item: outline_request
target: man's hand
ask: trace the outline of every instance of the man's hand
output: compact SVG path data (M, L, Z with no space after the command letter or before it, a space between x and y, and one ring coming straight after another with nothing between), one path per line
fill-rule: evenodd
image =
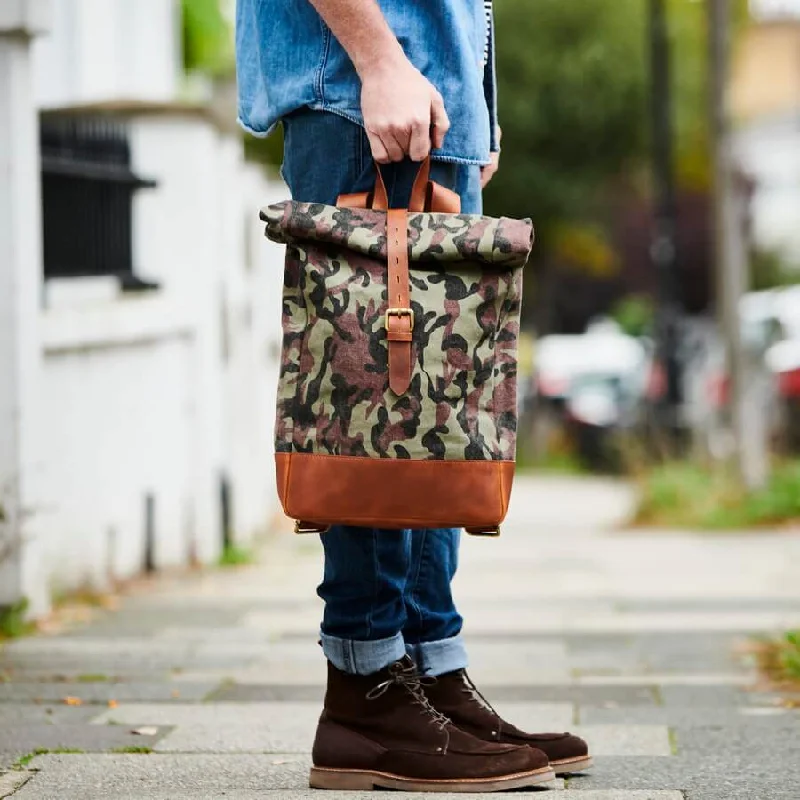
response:
M365 70L362 76L362 113L373 156L378 163L398 162L408 155L413 161L421 161L429 155L432 147L437 148L441 147L450 125L441 95L436 89L403 55L395 64L386 64L371 70Z
M500 152L490 152L491 163L482 167L481 170L481 185L484 189L492 179L499 168Z
M481 172L481 184L482 188L485 188L495 175L499 168L500 155L500 151L490 152L491 163L482 167ZM502 136L502 131L498 125L497 130L497 143L500 143Z
M374 159L379 162L400 161L406 156L416 161L422 160L430 153L431 147L441 147L450 124L440 94L409 61L385 19L376 0L310 0L349 55L362 82L362 112Z

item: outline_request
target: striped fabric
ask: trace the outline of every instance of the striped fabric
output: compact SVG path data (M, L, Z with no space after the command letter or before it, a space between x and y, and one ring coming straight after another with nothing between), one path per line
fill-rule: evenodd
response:
M484 5L486 21L486 38L484 56L484 61L489 62L492 31L492 21L493 15L492 0L484 0Z

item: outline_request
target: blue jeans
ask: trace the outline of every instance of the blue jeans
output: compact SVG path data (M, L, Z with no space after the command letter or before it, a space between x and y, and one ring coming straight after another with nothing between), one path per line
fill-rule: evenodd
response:
M325 602L321 639L324 654L339 670L364 675L375 673L409 653L426 674L439 675L468 666L461 634L462 622L452 599L451 584L458 565L459 529L393 530L336 526L322 536L325 556L324 579L317 592ZM370 191L376 178L367 137L361 127L344 118L328 112L301 110L284 119L284 161L282 173L295 200L334 205L339 194ZM464 213L481 213L480 167L434 162L431 179L460 193ZM406 205L418 166L408 161L387 166L383 171L391 206Z

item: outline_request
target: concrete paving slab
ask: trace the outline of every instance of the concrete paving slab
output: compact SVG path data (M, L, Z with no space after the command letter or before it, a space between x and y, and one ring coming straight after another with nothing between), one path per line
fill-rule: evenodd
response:
M23 723L34 724L71 724L87 722L98 713L97 708L90 706L82 706L76 707L63 704L47 704L0 702L0 727Z
M789 762L754 756L751 752L727 751L695 758L683 757L664 759L640 757L610 758L597 757L595 767L588 773L569 780L569 789L590 790L653 790L676 786L691 800L796 800L800 776L800 762Z
M324 697L325 689L322 683L312 686L263 685L254 683L239 684L226 682L221 685L219 689L213 692L207 699L214 702L240 702L244 703L265 702L313 702L321 707Z
M46 703L60 703L68 696L78 698L84 703L96 703L105 704L112 700L119 702L135 701L152 702L201 701L219 686L219 681L211 682L182 681L170 683L62 683L0 683L0 703L9 702L31 701Z
M691 707L733 707L750 704L754 696L733 685L711 686L672 685L660 687L661 702L666 706Z
M632 757L641 756L668 757L672 755L669 730L665 725L588 725L582 724L570 726L570 730L588 741L593 755L602 756L619 756Z
M211 669L197 667L188 669L180 675L184 680L205 682L212 681L222 681L243 684L270 684L290 686L308 686L313 685L324 686L327 679L327 671L325 660L318 655L315 661L300 661L296 663L274 660L244 667L240 664Z
M33 776L33 773L27 772L14 771L6 773L0 773L0 798L6 798L11 796Z
M33 637L16 640L5 645L5 657L12 662L16 656L34 655L43 659L68 658L90 659L109 655L132 658L152 656L162 656L184 658L192 654L191 645L187 643L162 641L149 636L139 637L86 637L79 639L69 636L56 636Z
M63 800L65 788L83 800L140 800L145 797L151 800L216 800L229 797L244 800L263 798L287 800L311 800L320 794L307 789L308 759L301 757L153 755L144 756L43 756L34 760L33 765L38 771L30 782L14 795L15 800ZM679 791L618 791L614 790L575 791L559 790L558 797L564 800L683 800ZM336 795L343 800L379 800L386 796L385 792L343 792ZM468 800L486 795L468 793L456 795L437 795L444 800ZM514 797L543 798L542 791L514 792ZM412 793L391 793L399 800L418 798ZM564 784L559 781L554 787L559 788Z
M715 725L695 726L687 728L677 728L675 738L679 755L710 756L727 750L778 763L794 764L800 768L800 725L796 725L796 720L783 720L773 720L772 724L756 724L749 721L742 725L729 726Z
M282 703L234 704L211 703L202 705L184 705L124 704L115 709L110 709L95 720L95 724L113 723L129 725L175 725L175 730L159 743L157 748L160 752L255 753L277 752L292 753L305 753L310 752L321 708L317 703Z
M662 688L667 687L711 687L715 688L728 686L739 687L745 687L752 686L754 682L753 676L749 674L739 673L720 674L716 673L693 673L667 674L651 672L639 675L580 675L575 677L575 683L588 686L595 685L650 685L654 684Z
M662 791L582 791L560 790L556 796L561 800L683 800L684 796L680 792ZM287 790L269 790L254 792L237 792L234 796L236 800L318 800L320 792L311 790L285 791ZM196 790L185 794L147 794L148 800L222 800L231 796L229 792L223 795L199 793ZM381 791L373 792L336 792L336 800L386 800L386 792ZM542 800L547 789L560 789L560 786L548 784L544 789L513 792L513 799L520 800L527 798L534 800ZM487 794L468 793L454 794L446 793L434 795L442 800L484 800ZM392 792L392 800L418 800L420 794L412 794L404 792ZM122 794L114 794L114 800L141 800L142 795Z
M154 735L134 735L132 727L85 724L52 725L42 724L16 723L10 726L0 726L0 752L12 752L20 754L32 753L38 749L54 750L67 749L98 753L108 752L127 747L142 747L153 748L169 729L165 728Z
M740 726L762 726L767 728L800 726L800 711L773 706L744 708L702 707L634 707L630 706L606 708L590 706L578 707L578 718L582 724L651 724L684 727L702 727L708 725L722 726L726 728L732 728Z
M607 704L641 706L655 706L661 702L656 685L582 685L563 683L545 685L515 685L511 684L495 686L486 692L487 698L492 703L504 700L523 702L566 702L602 706Z
M35 758L29 767L39 770L32 781L14 795L14 800L65 800L73 798L84 800L139 800L157 798L237 798L249 796L264 796L265 791L272 790L288 800L294 790L301 791L308 788L309 758L292 756L227 755L48 755Z

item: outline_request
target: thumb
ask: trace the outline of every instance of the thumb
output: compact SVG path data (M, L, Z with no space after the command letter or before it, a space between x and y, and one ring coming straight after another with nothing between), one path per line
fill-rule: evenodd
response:
M434 148L442 148L445 136L450 127L450 122L445 109L443 99L439 93L435 92L433 96L431 109L432 143Z

